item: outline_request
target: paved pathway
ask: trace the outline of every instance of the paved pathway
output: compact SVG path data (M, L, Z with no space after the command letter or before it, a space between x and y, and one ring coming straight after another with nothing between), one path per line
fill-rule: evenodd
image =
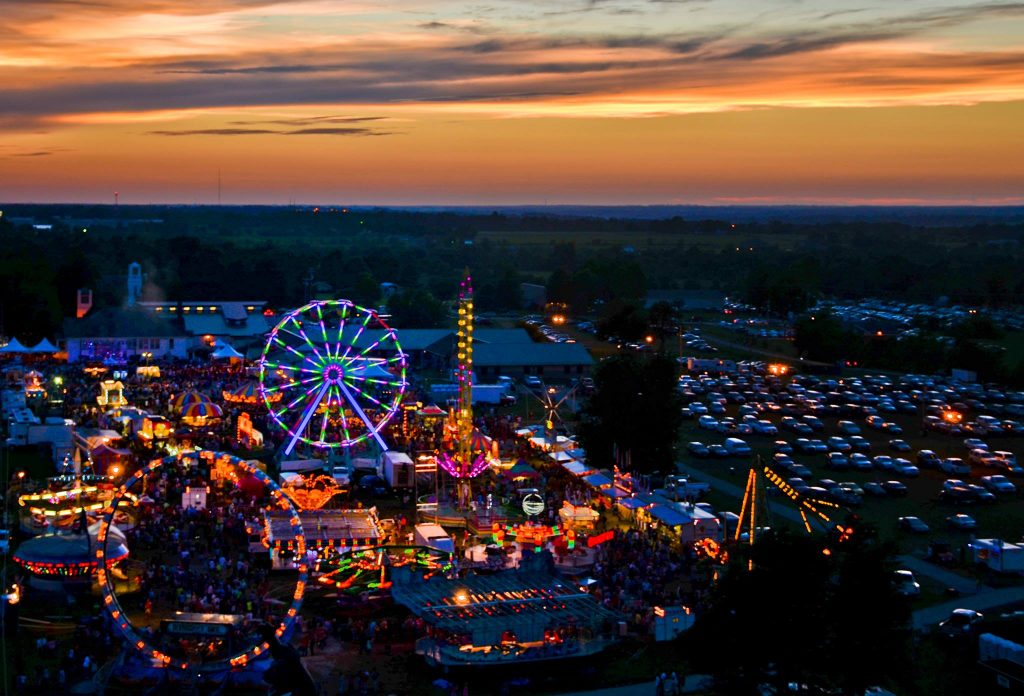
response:
M903 555L896 558L902 567L915 573L932 579L947 588L954 588L962 595L972 595L990 591L992 589L984 585L979 586L976 580L970 579L917 557L908 555Z
M657 692L653 681L625 686L593 690L564 693L558 696L642 696L653 695ZM690 675L685 678L685 682L682 689L683 693L699 693L706 689L712 679L707 675Z
M967 597L963 597L915 611L912 617L912 625L915 630L927 630L934 627L938 622L948 617L953 610L959 608L974 609L983 612L1008 604L1018 602L1024 602L1024 587L1013 587L994 590L990 589Z

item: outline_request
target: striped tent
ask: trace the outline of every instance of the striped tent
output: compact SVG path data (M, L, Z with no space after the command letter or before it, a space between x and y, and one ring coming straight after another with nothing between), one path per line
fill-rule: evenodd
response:
M187 391L178 395L172 400L171 405L172 409L179 413L184 413L185 409L194 404L201 403L212 403L211 399L206 395L196 391Z
M229 391L223 391L222 394L224 401L231 403L251 405L262 403L262 398L259 392L259 386L257 380L250 380L243 383L234 389ZM268 395L270 401L273 402L279 401L282 397L281 392L275 392Z
M182 419L197 421L204 419L222 418L223 414L221 407L211 402L210 401L193 403L185 407L182 412Z
M207 401L203 403L195 403L185 407L181 414L181 420L191 426L205 426L207 422L221 418L225 413L218 404Z

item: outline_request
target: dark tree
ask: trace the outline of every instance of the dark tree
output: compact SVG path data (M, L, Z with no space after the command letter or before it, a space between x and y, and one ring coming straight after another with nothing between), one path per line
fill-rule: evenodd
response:
M390 325L399 328L437 328L443 326L445 322L445 309L444 304L435 298L428 290L414 288L400 291L391 297L388 302L388 311L391 315Z
M685 637L698 669L708 669L715 677L718 692L742 695L761 693L761 685L772 684L778 693L788 692L787 683L805 684L811 693L839 688L844 694L862 694L867 686L882 683L906 670L910 645L908 602L897 595L892 580L893 548L877 544L871 530L856 528L849 540L840 542L836 534L811 536L785 531L770 531L752 547L735 547L731 562L713 589L710 606Z
M674 447L682 420L681 412L682 402L677 386L677 370L674 360L659 354L643 358L628 353L604 360L594 373L595 391L583 413L579 431L579 438L591 461L601 466L626 463L625 453L629 452L629 462L635 470L645 473L674 470ZM620 452L620 460L615 462L613 451Z

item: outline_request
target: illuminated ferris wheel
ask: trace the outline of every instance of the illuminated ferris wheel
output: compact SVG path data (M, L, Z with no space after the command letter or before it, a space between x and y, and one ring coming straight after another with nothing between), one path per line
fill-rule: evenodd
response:
M406 357L394 329L390 328L375 311L358 306L347 300L312 302L285 315L269 334L259 365L259 390L272 420L288 434L283 454L288 455L300 441L316 448L348 448L372 438L383 449L387 449L380 432L397 410L406 387Z

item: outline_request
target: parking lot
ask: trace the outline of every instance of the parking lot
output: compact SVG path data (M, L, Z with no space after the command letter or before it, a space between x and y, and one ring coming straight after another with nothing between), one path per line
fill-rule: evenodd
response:
M679 458L695 468L741 485L751 459L758 454L792 484L814 495L835 500L877 526L885 537L896 539L905 552L926 552L931 542L949 542L954 562L971 535L1017 542L1024 536L1024 508L1016 488L1024 483L1020 470L1011 473L1008 462L963 443L975 438L991 452L1008 452L1004 457L1012 461L1024 440L1013 416L1024 396L949 384L926 379L845 379L799 377L792 379L767 377L754 372L716 379L707 376L681 382L694 411L682 429ZM916 532L898 522L904 516L917 516L929 530ZM958 514L968 515L978 523L973 528L953 526ZM960 422L954 425L935 413L955 412ZM687 444L698 441L709 448L707 453ZM791 453L779 452L781 440L793 449ZM783 497L775 496L772 505L787 506ZM933 452L935 456L918 459L922 450ZM748 454L735 440L749 444ZM974 426L979 417L989 426ZM1003 474L1007 479L984 479Z

